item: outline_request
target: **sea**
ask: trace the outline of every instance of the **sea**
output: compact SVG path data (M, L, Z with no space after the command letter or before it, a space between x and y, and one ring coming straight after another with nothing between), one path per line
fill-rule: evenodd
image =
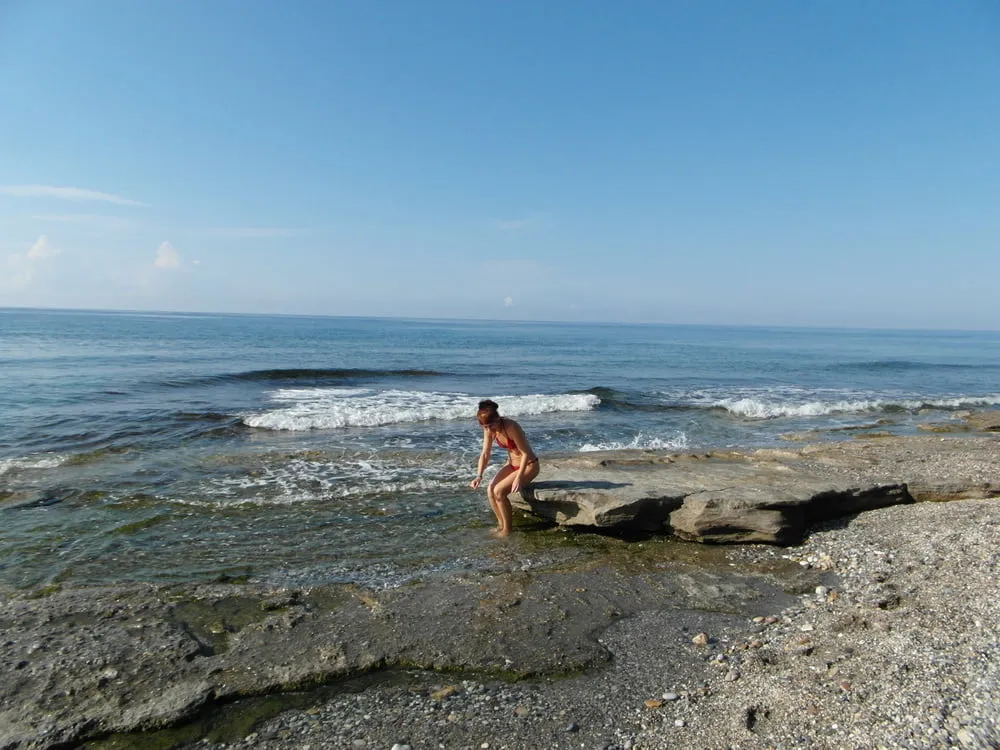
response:
M483 492L469 489L482 441L474 416L478 400L490 397L522 425L544 467L546 457L617 449L688 452L798 445L800 440L833 441L873 434L913 434L930 425L957 420L963 410L1000 406L1000 332L875 330L401 319L0 309L0 585L20 589L57 585L244 581L273 586L312 586L339 582L385 588L456 570L490 570L532 550L530 539L546 531L530 527L505 541L489 537L493 519Z

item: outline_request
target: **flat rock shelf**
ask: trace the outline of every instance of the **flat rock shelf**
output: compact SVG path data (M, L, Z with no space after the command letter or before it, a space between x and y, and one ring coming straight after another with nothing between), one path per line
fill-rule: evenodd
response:
M958 499L982 499L1000 496L1000 452L996 438L918 436L906 438L881 438L812 445L793 450L765 449L744 453L665 454L654 452L621 451L561 457L545 462L543 477L511 501L521 510L565 526L671 533L685 540L718 543L770 543L784 545L799 543L808 529L816 523L872 509L913 502Z

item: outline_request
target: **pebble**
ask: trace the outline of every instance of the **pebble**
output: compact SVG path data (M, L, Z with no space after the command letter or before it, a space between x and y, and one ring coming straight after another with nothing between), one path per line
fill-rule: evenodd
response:
M674 692L665 692L662 696L663 700L668 701L675 701L679 699L679 695Z

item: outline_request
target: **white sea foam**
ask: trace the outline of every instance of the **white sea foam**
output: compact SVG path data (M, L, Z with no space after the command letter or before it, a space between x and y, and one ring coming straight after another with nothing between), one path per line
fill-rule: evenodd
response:
M353 427L368 427L439 420L471 419L479 399L466 394L394 390L376 391L368 389L320 388L279 389L271 395L279 407L264 412L243 417L243 422L250 427L296 431ZM540 394L497 398L503 414L513 417L554 412L591 410L601 401L594 394Z
M1000 405L1000 394L980 397L957 397L941 399L891 399L821 400L793 403L751 397L723 399L713 402L712 406L724 409L737 416L752 419L769 419L783 417L816 417L836 414L867 413L894 409L912 411L923 408L957 409Z
M824 416L839 413L857 413L880 410L882 402L875 400L837 401L833 402L815 401L797 404L785 402L771 402L755 398L741 398L739 399L725 399L715 402L714 406L722 408L737 416L753 419L767 419L781 417L809 417Z
M289 505L391 495L404 496L463 486L469 473L468 467L455 461L445 464L422 465L409 463L404 464L372 456L368 458L353 458L330 461L314 461L302 459L283 460L248 473L210 479L190 496L172 499L179 504L216 507L228 507L252 505Z
M649 436L639 433L630 442L618 441L609 441L597 443L587 443L579 448L579 452L586 452L633 449L646 450L682 450L687 448L688 442L686 434L682 433L672 438L662 438L654 436Z
M935 399L907 402L913 404L910 408L930 407L936 407L950 409L956 409L1000 406L1000 394L995 394L979 397L974 397L964 396L945 399Z
M8 472L7 471L29 469L44 469L55 468L63 464L67 457L55 454L41 454L38 455L6 459L0 459L0 476Z

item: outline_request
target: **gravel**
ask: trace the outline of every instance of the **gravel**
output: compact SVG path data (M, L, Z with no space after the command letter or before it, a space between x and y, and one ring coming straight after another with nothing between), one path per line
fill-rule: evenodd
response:
M237 742L190 742L185 748L297 750L332 748L396 750L438 748L537 748L651 749L681 748L1000 748L1000 663L998 574L1000 565L1000 503L993 500L963 500L946 503L921 503L872 511L813 530L803 545L793 548L754 546L734 548L727 554L733 568L760 566L785 557L825 574L822 584L800 594L790 608L750 619L713 613L705 639L696 615L680 618L675 610L646 610L615 623L598 637L615 658L608 667L573 677L508 682L424 672L402 674L400 679L321 699L308 708L287 710L261 723Z

